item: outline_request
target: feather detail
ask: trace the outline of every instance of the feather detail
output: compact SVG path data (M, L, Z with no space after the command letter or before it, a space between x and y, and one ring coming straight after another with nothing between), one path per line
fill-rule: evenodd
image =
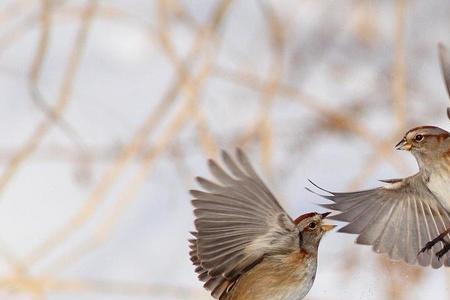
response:
M425 252L417 256L420 249L429 241L450 226L450 215L426 186L421 173L404 179L395 179L385 180L386 186L357 192L343 193L327 192L331 195L319 195L333 202L332 204L324 204L328 208L342 212L329 218L350 223L340 229L339 232L359 234L355 242L361 244L372 245L374 251L378 253L385 253L395 260L402 260L410 264L418 263L423 266L431 265L435 269L443 265L448 266L450 262L450 251L440 261L435 254L443 247L442 243L436 244L429 253ZM315 184L313 185L324 191Z
M296 229L292 220L282 208L276 199L254 170L245 154L238 148L235 160L226 152L222 150L222 159L226 168L224 170L215 160L208 160L208 166L217 183L201 177L197 177L197 181L204 191L194 190L189 191L193 197L192 203L194 210L196 231L193 239L190 240L190 256L200 280L205 282L204 287L209 290L214 298L223 299L230 293L241 275L261 262L265 256L275 251L281 237L291 233Z

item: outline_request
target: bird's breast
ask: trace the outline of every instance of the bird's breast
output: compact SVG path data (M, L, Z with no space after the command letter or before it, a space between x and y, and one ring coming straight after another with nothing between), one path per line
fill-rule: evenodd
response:
M300 252L277 258L267 258L262 262L240 278L228 300L264 300L268 299L275 300L299 300L303 299L311 288L314 282L317 265L317 255L306 255Z

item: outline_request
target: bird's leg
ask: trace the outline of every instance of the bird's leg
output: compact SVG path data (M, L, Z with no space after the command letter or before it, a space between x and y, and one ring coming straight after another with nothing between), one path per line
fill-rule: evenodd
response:
M448 242L444 242L444 245L443 249L442 249L436 253L436 257L437 256L439 260L450 250L450 243Z
M439 259L444 255L450 250L450 243L448 242L444 239L446 235L448 235L450 232L450 228L448 228L438 236L426 244L424 248L422 248L419 252L419 254L424 252L427 251L431 250L432 247L439 242L440 242L444 243L444 247L438 252L436 254Z

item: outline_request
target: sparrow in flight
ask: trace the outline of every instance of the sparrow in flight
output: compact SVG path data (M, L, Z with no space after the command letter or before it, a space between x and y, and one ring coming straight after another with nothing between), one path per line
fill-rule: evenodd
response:
M385 186L367 190L345 193L330 192L314 185L329 194L321 196L334 202L333 204L324 204L323 207L342 212L329 218L350 223L338 231L341 232L358 234L357 243L371 245L376 253L387 253L392 259L405 261L410 264L418 263L423 266L430 265L436 269L444 265L450 267L450 133L440 128L432 126L421 126L407 131L403 138L394 148L409 151L415 158L419 168L419 172L407 178L385 180ZM439 52L442 69L447 90L450 97L450 62L449 53L445 46L440 43ZM450 119L450 107L446 111Z
M190 242L190 256L199 279L214 298L224 300L302 300L312 287L316 275L318 247L324 234L335 226L325 224L324 220L329 213L320 214L315 212L307 213L295 219L290 217L257 174L246 156L241 150L237 150L235 160L227 152L222 152L222 158L227 171L223 169L213 160L209 160L209 168L218 183L199 177L197 181L203 190L192 190L195 223L195 231Z

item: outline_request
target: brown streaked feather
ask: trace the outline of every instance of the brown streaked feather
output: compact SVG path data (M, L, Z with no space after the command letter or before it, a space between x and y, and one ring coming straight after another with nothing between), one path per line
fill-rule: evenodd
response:
M217 182L213 182L207 179L198 177L197 181L204 191L192 190L191 195L195 198L191 201L194 208L196 233L190 243L190 255L200 280L205 282L204 287L209 290L214 298L224 299L231 290L240 276L259 263L276 244L277 237L287 234L295 229L295 225L292 220L282 208L276 199L254 170L245 154L238 148L235 160L226 152L222 151L222 157L226 170L213 160L209 160L208 165Z
M204 287L211 291L212 297L218 298L227 290L229 286L233 284L233 283L221 277L216 276L212 276L208 274L208 270L202 267L199 259L197 253L197 241L198 233L192 232L195 238L189 240L189 246L191 250L189 254L193 263L196 267L195 271L198 275L198 279L203 282L205 282Z
M307 218L309 218L317 214L318 213L313 212L312 213L308 213L301 215L297 218L294 221L295 224L298 224L303 220Z
M399 180L389 180L386 186L357 192L343 193L327 192L331 195L319 195L334 202L333 204L324 204L327 208L336 210L341 212L328 218L350 223L343 227L338 232L358 234L356 242L360 244L372 245L375 252L388 254L391 259L402 260L410 264L418 263L423 266L430 265L434 268L450 265L450 252L440 260L434 254L442 248L442 243L435 245L429 253L424 253L416 257L419 250L428 242L449 226L450 216L431 192L427 188L420 173L413 176Z
M310 254L300 249L287 255L275 257L269 257L265 259L260 263L239 278L229 295L223 300L242 300L265 299L302 299L308 291L310 287L309 283L313 278L306 268L298 268L299 265L304 265L315 264L317 256Z

